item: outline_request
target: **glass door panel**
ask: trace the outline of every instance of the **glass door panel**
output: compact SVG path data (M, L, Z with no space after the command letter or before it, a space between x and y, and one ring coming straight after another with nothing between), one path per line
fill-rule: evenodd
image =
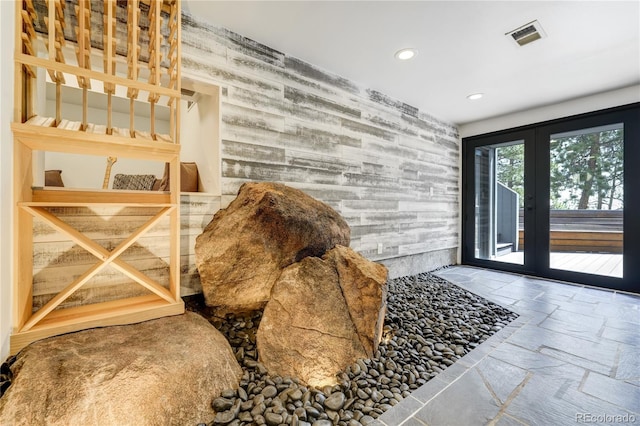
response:
M503 143L476 147L474 154L474 180L475 188L474 205L475 223L474 258L524 265L524 139Z
M549 245L549 267L553 269L623 278L624 150L624 127L622 123L550 135L550 176Z

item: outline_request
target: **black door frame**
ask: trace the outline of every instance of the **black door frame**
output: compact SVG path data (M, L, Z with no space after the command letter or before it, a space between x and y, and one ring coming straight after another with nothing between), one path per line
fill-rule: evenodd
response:
M640 293L640 102L618 107L568 117L462 139L462 264L519 273L618 290ZM549 268L549 209L544 207L549 206L549 159L550 135L567 131L596 127L613 123L624 123L624 219L623 278L595 275ZM475 222L474 155L476 147L510 142L523 139L525 143L525 241L525 265L521 265L475 258L474 253Z

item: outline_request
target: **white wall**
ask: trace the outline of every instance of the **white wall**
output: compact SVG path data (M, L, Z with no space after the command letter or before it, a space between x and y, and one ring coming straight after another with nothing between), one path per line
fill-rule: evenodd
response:
M180 137L181 149L181 162L194 162L198 165L199 179L199 192L204 192L216 195L221 195L220 173L220 154L219 131L220 127L219 108L219 92L214 95L201 94L195 104L189 109L186 101L181 103L181 133Z
M629 87L587 96L555 104L518 112L475 122L464 124L459 127L461 137L468 137L546 121L618 106L632 103L640 102L640 84Z
M0 55L3 59L0 63L0 123L0 362L8 356L9 350L9 340L11 331L12 303L12 277L11 273L12 259L12 134L10 129L13 113L13 70L14 32L15 24L13 19L15 12L15 2L0 1Z
M80 188L101 188L107 163L105 157L52 152L45 152L44 157L43 170L62 170L62 177L65 187ZM112 187L114 175L119 173L128 174L152 174L161 179L164 172L164 162L159 162L121 158L112 166L108 188ZM76 104L63 102L61 107L63 118L73 121L82 121L82 107ZM87 119L91 123L102 124L106 123L106 115L105 110L88 107ZM114 111L112 115L112 122L114 127L129 128L129 113ZM135 116L136 129L146 130L150 129L150 118L143 116ZM169 121L156 119L156 132L163 134L169 133ZM47 99L44 115L50 117L55 116L55 100ZM42 179L42 170L34 170L34 184L38 185Z

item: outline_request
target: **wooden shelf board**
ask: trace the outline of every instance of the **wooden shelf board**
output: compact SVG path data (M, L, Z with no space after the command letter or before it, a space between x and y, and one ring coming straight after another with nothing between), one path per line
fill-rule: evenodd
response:
M87 206L101 206L110 205L128 207L169 207L173 206L170 199L170 193L162 191L142 191L108 190L66 189L64 188L51 187L40 189L33 189L32 194L32 201L18 203L22 205L35 207L50 206L70 207Z
M23 123L12 123L11 126L16 140L35 150L59 152L70 152L78 154L109 156L121 156L131 158L146 159L153 158L154 160L168 162L179 156L180 148L179 144L167 142L136 138L130 138L114 135L99 134L34 125Z
M114 75L105 74L99 71L59 62L45 58L37 57L22 53L16 53L14 57L15 61L26 65L45 68L48 70L74 75L81 78L100 81L151 93L158 95L162 95L179 99L181 95L179 90L173 89L155 84L151 84Z
M37 340L57 335L96 327L131 324L172 315L182 314L184 310L184 303L180 298L172 304L155 295L137 297L70 308L56 310L47 315L43 320L26 332L14 332L11 337L10 350L12 354L17 353L20 349Z

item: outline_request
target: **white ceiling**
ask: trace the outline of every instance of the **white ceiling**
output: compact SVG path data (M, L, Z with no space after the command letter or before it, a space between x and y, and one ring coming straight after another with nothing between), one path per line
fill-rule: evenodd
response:
M222 26L287 54L301 59L393 97L443 119L462 124L633 85L640 83L640 1L317 1L206 1L184 0L183 7L192 14L212 24ZM546 37L521 48L505 33L537 19L546 33ZM394 58L394 52L405 47L415 47L420 53L411 61L401 62ZM481 91L486 95L478 101L468 101L465 96Z

